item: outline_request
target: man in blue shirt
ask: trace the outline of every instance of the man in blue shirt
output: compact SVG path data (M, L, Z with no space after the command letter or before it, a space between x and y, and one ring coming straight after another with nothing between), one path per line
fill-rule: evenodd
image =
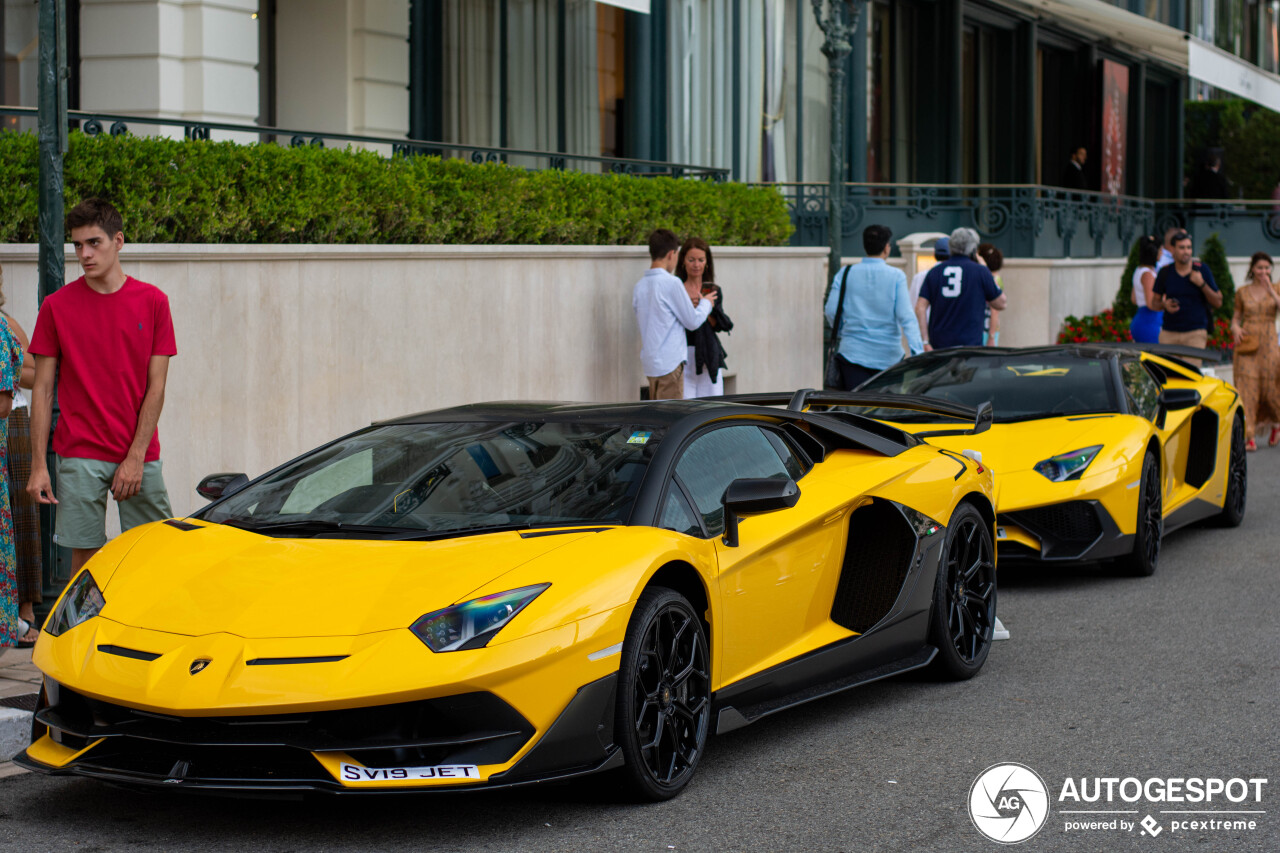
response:
M979 243L979 237L975 229L962 227L952 232L949 239L950 259L934 266L925 277L914 311L921 326L929 331L923 345L926 350L950 347L982 346L986 306L998 311L1007 307L1007 297L996 284L993 276L985 266L973 259Z
M1187 346L1202 349L1206 348L1213 310L1222 305L1223 297L1207 265L1193 259L1192 239L1186 231L1180 231L1172 237L1173 262L1158 271L1154 285L1151 309L1165 312L1158 343ZM1200 359L1186 359L1198 367Z
M672 274L676 265L680 244L675 234L666 229L656 229L649 237L651 267L633 288L633 307L637 320L642 344L641 363L649 385L649 399L682 399L684 394L683 371L687 356L686 330L695 330L706 320L716 300L715 292L702 294L698 306L694 305L682 281Z
M841 328L835 331L841 336L836 359L841 371L844 390L851 390L875 374L903 358L901 339L905 334L912 355L923 351L919 328L911 310L906 277L902 271L887 265L886 260L890 252L891 230L881 225L870 225L862 232L866 257L859 264L842 268L833 281L824 309L827 322L833 325L842 289L844 294Z

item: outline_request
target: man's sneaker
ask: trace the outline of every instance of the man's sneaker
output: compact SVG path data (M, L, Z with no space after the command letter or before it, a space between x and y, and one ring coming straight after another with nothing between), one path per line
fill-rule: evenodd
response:
M1001 621L997 616L995 623L992 638L993 640L1006 640L1010 638L1010 633L1007 628L1005 628Z

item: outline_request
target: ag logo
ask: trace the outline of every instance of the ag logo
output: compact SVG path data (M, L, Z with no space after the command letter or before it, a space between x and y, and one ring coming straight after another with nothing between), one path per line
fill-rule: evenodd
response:
M189 667L189 671L192 676L202 671L210 665L212 661L206 658L193 660Z
M991 766L976 778L969 792L968 808L971 819L978 831L993 841L1004 844L1014 844L1027 840L1036 834L1046 822L1049 811L1049 800L1046 784L1037 773L1024 765L1013 763L1002 763Z

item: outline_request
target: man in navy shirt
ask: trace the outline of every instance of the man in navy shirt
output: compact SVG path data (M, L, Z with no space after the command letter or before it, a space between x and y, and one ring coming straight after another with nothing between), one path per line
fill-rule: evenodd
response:
M1187 232L1181 231L1173 235L1172 245L1173 263L1159 270L1153 287L1152 310L1165 312L1158 343L1205 349L1213 310L1222 305L1223 298L1209 268L1192 257L1192 239ZM1199 367L1200 359L1186 359Z
M925 277L915 309L920 326L928 331L924 346L925 350L966 346L982 346L985 309L988 305L994 310L1005 310L1007 298L997 285L989 269L971 258L979 243L979 236L974 229L961 227L952 232L949 239L950 258L946 261L936 264Z

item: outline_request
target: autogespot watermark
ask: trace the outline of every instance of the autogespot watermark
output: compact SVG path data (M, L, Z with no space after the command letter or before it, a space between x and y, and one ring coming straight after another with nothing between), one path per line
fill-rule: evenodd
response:
M1192 832L1203 834L1238 834L1256 831L1267 812L1262 806L1268 779L1256 777L1219 777L1191 776L1138 778L1131 776L1097 777L1066 777L1056 789L1056 805L1042 776L1023 764L1010 762L993 765L977 777L969 790L968 809L974 825L985 837L1002 844L1016 844L1031 838L1048 823L1054 811L1064 833L1116 833L1156 838L1168 829L1171 835Z
M1001 844L1015 844L1031 838L1044 826L1049 814L1049 802L1048 791L1044 781L1037 773L1024 765L1015 763L1004 763L991 766L976 778L970 790L968 804L970 816L975 827L988 838Z

